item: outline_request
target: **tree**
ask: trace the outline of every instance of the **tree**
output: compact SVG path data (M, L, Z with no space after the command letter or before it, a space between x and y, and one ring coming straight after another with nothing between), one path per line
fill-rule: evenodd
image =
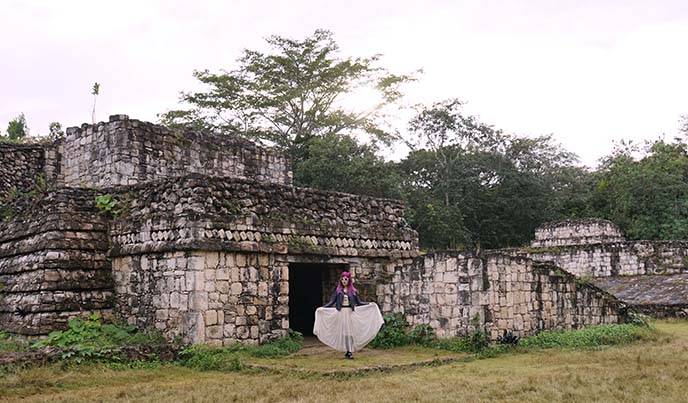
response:
M554 143L550 135L531 138L508 135L461 112L462 103L455 99L436 103L421 110L411 122L411 133L414 137L413 143L409 142L414 149L400 165L403 190L412 226L418 230L423 246L432 248L465 247L480 249L520 245L531 239L534 229L544 221L560 217L568 209L577 208L577 203L568 205L569 189L580 189L580 183L573 179L575 156Z
M22 112L20 115L10 121L8 125L6 139L11 142L20 142L28 136L29 132L24 114Z
M394 166L376 155L377 149L373 144L366 145L360 144L352 137L345 135L328 134L310 140L307 146L307 158L299 163L295 168L294 174L297 185L317 188L319 189L361 194L378 197L396 198L400 196L398 187L399 179Z
M266 40L271 49L271 54L247 49L237 61L238 66L235 70L212 73L207 70L195 71L194 76L209 88L203 92L182 93L181 101L189 105L191 109L170 111L161 115L161 121L165 125L247 136L272 144L291 155L296 165L305 158L310 141L315 138L336 135L366 133L382 140L389 140L394 133L384 127L384 107L396 103L401 96L400 85L413 79L410 75L394 75L377 66L379 56L364 58L342 58L338 56L338 47L329 31L319 30L302 41L272 35ZM362 88L373 88L379 96L379 101L369 109L356 109L344 107L343 98Z
M609 219L617 224L633 239L688 239L688 144L678 137L671 144L662 139L647 143L642 147L631 143L621 142L610 155L603 159L602 165L596 174L595 178L591 208L595 215Z

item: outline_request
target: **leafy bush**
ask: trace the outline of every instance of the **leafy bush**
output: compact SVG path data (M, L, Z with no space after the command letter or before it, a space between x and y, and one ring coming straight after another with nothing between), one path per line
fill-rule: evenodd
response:
M571 331L551 330L542 332L535 336L528 337L521 340L521 346L527 348L535 349L554 348L571 348L578 349L595 348L600 346L609 345L624 344L650 337L652 332L650 328L631 324L601 325L578 330Z
M110 347L124 345L158 344L165 343L165 339L161 334L153 332L138 332L135 326L131 325L120 325L109 323L104 323L98 314L93 314L85 320L80 318L73 319L69 321L67 330L51 332L46 339L40 341L34 344L36 346L53 346L62 348L77 349L85 347Z
M205 345L193 345L183 350L180 354L179 361L181 365L203 371L214 370L235 371L243 368L242 360L248 357L271 358L275 358L287 355L295 352L301 349L303 337L300 333L290 330L289 335L266 344L262 345L249 345L237 343L224 347L216 347Z
M411 343L411 338L408 332L409 325L402 313L391 313L383 316L384 323L377 335L370 344L371 347L385 349L407 345Z
M427 325L418 325L411 331L409 335L412 343L419 345L429 345L436 340L436 335L434 330L431 326Z
M32 347L54 346L65 350L60 357L64 359L74 359L77 363L86 360L95 360L111 356L112 347L127 345L161 344L166 342L162 334L155 332L138 332L134 325L120 325L108 323L104 323L99 315L94 314L85 319L77 318L69 321L67 330L51 332L46 339L34 343Z
M392 313L383 315L384 323L380 331L369 345L374 348L387 349L411 344L424 345L428 345L435 341L436 336L434 330L428 325L418 325L413 330L409 331L410 326L402 313Z
M476 353L485 350L488 346L488 340L486 334L477 328L469 336L463 337L456 337L441 339L434 343L434 347L456 352L465 352Z

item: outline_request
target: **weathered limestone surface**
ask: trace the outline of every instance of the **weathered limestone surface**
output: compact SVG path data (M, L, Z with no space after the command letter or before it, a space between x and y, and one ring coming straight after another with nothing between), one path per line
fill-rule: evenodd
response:
M576 246L549 247L540 249L531 248L526 255L538 261L549 261L579 277L594 277L673 274L685 272L688 262L688 241L625 241L623 242L605 243Z
M403 203L397 201L258 182L231 178L213 178L197 175L113 190L128 211L113 222L111 227L112 255L179 250L224 250L286 254L305 254L372 257L389 256L398 258L415 256L417 252L417 234L403 224Z
M535 239L531 244L532 247L553 247L571 245L580 245L617 242L625 241L625 236L621 230L613 223L607 220L597 219L583 219L579 220L568 220L546 223L536 229L535 234Z
M593 280L595 285L606 290L633 307L637 311L659 318L668 317L688 317L688 274L665 275L621 276L598 278Z
M107 260L107 221L93 206L94 192L87 190L61 189L30 198L20 198L10 205L10 217L0 222L0 322L3 328L12 332L33 335L45 334L57 328L63 327L70 318L96 312L109 317L113 304L113 286L110 264Z
M483 258L452 252L430 254L417 258L411 266L396 267L391 283L378 285L377 293L385 311L403 312L412 325L427 324L434 328L439 336L465 335L477 327L482 328L494 340L506 330L520 336L531 335L542 329L566 329L606 323L616 323L626 319L626 307L613 296L592 285L577 283L575 277L554 266L535 262L529 259L511 256L497 252L490 252Z
M529 249L512 249L503 251L516 256L526 256L538 261L550 262L579 277L593 278L596 284L630 305L636 310L659 317L670 316L684 316L688 305L688 284L683 280L688 270L688 241L627 241L617 227L607 221L599 220L580 220L547 224L536 231L536 240Z
M19 145L0 143L0 198L6 197L14 189L20 192L24 192L32 189L35 185L35 181L37 176L43 173L44 165L44 150L42 146L38 145Z
M216 252L169 252L158 254L149 254L115 259L114 266L118 311L131 323L150 328L155 327L171 338L178 336L188 342L220 345L238 341L249 342L262 342L286 335L289 326L288 307L288 264L284 262L275 262L275 255Z
M291 184L292 178L289 160L280 154L262 148L247 140L234 136L219 136L189 132L179 133L162 126L130 119L125 115L115 115L110 118L110 122L68 128L62 145L61 178L65 186L90 186L103 187L135 184L167 177L175 177L195 173L221 177L231 177L250 178L262 182Z

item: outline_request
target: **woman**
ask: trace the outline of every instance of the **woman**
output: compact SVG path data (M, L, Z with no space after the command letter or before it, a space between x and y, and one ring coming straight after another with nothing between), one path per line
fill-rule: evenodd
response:
M346 352L345 359L353 359L353 352L361 349L375 337L384 322L378 307L375 303L362 302L357 291L353 284L353 280L350 272L342 272L337 287L329 302L315 311L315 321L313 333L325 344L339 351Z

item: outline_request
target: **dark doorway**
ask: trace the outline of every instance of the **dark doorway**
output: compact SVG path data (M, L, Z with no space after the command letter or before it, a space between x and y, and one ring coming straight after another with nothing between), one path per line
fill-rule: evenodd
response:
M305 336L313 336L313 330L315 311L318 307L322 306L329 298L333 290L324 290L324 287L331 282L332 273L334 273L334 279L338 276L337 272L345 270L343 265L291 263L289 266L289 312L290 328L301 333Z

